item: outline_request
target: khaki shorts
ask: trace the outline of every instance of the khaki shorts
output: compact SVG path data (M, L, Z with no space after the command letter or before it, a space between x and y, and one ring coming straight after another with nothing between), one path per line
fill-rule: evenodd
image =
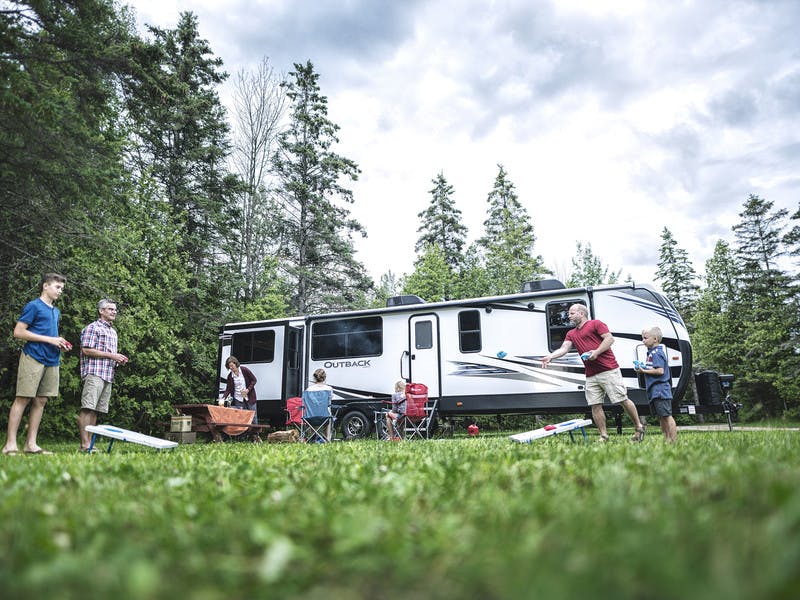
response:
M619 368L602 372L586 379L585 392L586 400L588 405L603 404L606 394L612 404L617 404L628 400L627 395L627 390Z
M21 351L18 370L16 396L25 398L44 397L57 397L59 388L59 366L46 366L32 358L25 353Z
M81 408L91 410L102 413L108 413L109 403L111 394L112 384L95 375L90 374L85 377L81 400Z

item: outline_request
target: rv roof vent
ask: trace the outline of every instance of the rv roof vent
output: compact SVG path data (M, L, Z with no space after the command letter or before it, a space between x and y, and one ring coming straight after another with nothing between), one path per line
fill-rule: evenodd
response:
M543 280L531 281L523 283L522 291L523 293L534 292L549 290L565 289L565 285L561 281L554 279L545 279Z
M414 295L401 295L387 298L386 303L387 307L401 306L406 305L423 304L425 301L418 296Z

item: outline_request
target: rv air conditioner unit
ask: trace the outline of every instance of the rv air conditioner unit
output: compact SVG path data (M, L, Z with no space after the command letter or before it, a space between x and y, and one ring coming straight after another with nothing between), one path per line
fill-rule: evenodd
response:
M425 301L418 296L414 295L400 295L396 296L387 298L386 302L386 306L389 307L402 306L406 305L423 304Z
M549 290L565 289L565 285L561 281L554 279L545 279L543 280L531 281L523 283L522 292L523 293L535 292Z

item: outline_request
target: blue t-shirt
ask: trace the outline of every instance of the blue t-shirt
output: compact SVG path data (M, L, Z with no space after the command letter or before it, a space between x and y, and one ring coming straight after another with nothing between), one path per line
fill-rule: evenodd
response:
M60 316L60 310L54 306L50 306L38 298L25 305L18 321L28 324L28 331L36 334L54 337L59 337L58 327ZM23 347L23 352L45 366L59 366L61 353L59 348L51 344L44 342L27 341Z
M659 398L672 399L671 378L668 362L662 346L657 346L648 350L645 365L648 369L661 367L663 371L662 375L651 375L645 374L645 380L648 399L651 400Z

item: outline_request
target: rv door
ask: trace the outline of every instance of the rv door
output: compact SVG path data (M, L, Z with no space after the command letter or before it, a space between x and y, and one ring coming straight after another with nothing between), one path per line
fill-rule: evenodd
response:
M285 370L284 379L283 400L292 397L301 396L303 387L302 380L302 365L301 361L303 344L303 329L297 327L287 326L284 365Z
M409 351L410 365L410 377L412 382L425 384L428 388L428 397L438 397L440 393L440 357L438 323L438 318L436 314L412 316L409 322L410 332L409 330L410 347Z

